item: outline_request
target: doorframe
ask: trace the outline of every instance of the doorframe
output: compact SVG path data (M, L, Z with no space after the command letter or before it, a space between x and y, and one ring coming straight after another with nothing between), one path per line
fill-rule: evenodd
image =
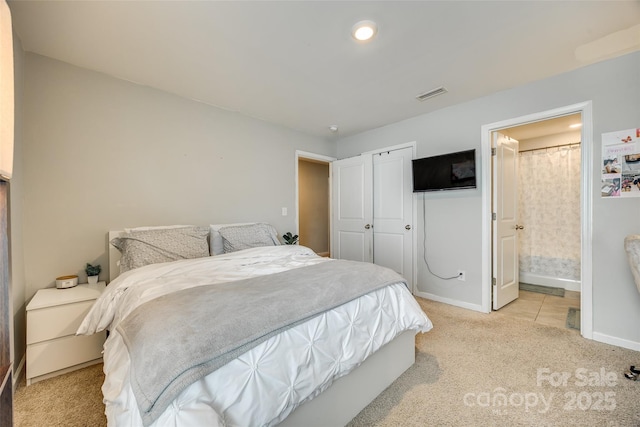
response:
M329 198L328 202L329 214L329 251L330 257L333 253L332 224L332 162L338 159L334 157L299 150L295 150L295 195L294 200L295 216L294 220L295 234L300 234L299 225L299 159L305 159L326 162L329 168Z
M582 125L581 132L581 285L581 335L588 339L593 339L593 317L592 249L593 169L593 132L592 101L583 102L484 125L481 128L481 147L482 169L484 178L482 184L482 300L481 305L482 311L487 313L491 312L492 246L491 231L492 227L492 204L491 133L503 129L577 113L581 114Z

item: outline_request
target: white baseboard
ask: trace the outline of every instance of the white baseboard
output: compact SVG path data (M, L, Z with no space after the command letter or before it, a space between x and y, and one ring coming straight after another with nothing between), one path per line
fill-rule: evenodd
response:
M604 343L614 345L620 347L637 351L640 351L640 342L636 342L604 334L593 331L593 340Z
M13 375L12 385L14 393L15 393L16 388L21 376L23 373L25 365L26 359L26 353L25 353L17 366L14 370Z
M429 293L425 292L417 291L413 295L423 298L463 308L484 313L481 305L473 304L461 301L443 297Z
M524 272L519 272L519 282L524 283L558 288L562 288L566 290L580 292L581 290L581 282L578 280L565 279L545 276Z

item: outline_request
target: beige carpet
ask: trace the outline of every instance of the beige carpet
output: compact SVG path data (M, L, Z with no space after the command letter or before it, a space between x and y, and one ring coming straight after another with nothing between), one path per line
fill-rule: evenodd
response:
M102 399L101 386L104 380L103 365L99 364L63 375L35 383L27 387L23 376L16 390L14 398L14 426L19 427L98 427L107 425Z
M640 365L640 353L583 339L577 331L540 325L530 321L515 319L496 312L487 315L420 299L421 304L434 323L434 330L417 337L417 362L351 422L349 427L364 426L615 426L640 427L640 383L625 379L622 374L632 364ZM507 397L506 405L499 406L501 396ZM583 376L587 376L593 385L584 384ZM601 369L605 371L605 381L600 381Z
M576 331L539 325L529 321L510 318L497 312L487 315L420 299L421 304L434 323L433 331L417 336L417 362L351 422L349 427L374 426L599 426L640 427L640 382L626 380L621 373L631 364L640 365L640 353L583 339ZM106 426L101 399L102 365L88 368L26 387L21 383L15 397L15 426Z

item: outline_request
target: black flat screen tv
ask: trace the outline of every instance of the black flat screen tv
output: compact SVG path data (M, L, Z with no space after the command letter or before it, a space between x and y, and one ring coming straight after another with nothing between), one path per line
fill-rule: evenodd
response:
M475 150L462 151L412 160L413 176L413 192L419 192L439 191L476 188L476 177Z

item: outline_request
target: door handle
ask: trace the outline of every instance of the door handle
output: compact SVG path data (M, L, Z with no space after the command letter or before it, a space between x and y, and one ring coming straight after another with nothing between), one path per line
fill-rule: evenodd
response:
M367 224L363 227L368 230L369 229L371 228L371 225L369 224Z
M524 226L522 225L517 225L516 223L515 228L516 230L520 230L524 229Z
M406 225L405 228L407 230L411 230L411 226L410 225Z

